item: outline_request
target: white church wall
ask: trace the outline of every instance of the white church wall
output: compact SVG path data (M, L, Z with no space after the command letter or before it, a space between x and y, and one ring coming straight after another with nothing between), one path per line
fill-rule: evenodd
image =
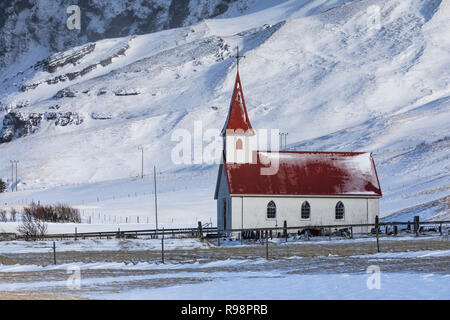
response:
M369 223L374 223L375 219L376 216L379 215L379 199L368 199L368 207L369 211L368 215L369 219Z
M261 197L257 196L249 197L244 197L232 196L232 224L233 228L277 227L282 227L285 219L289 227L290 226L323 225L339 225L363 223L373 223L376 215L378 214L378 199L357 198L323 197ZM345 210L344 219L335 220L335 207L338 201L344 202ZM277 209L276 218L272 219L267 218L267 204L272 200L276 203ZM304 201L308 201L311 207L310 219L301 219L301 206ZM368 232L370 228L355 228L354 233ZM244 213L242 216L242 208Z
M242 211L243 197L233 197L231 198L232 206L232 228L235 229L241 229L242 227L242 220L243 216L242 215Z

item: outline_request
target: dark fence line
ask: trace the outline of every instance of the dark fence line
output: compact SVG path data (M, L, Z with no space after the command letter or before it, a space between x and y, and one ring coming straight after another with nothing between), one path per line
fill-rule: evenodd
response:
M136 230L122 230L118 229L117 231L103 231L99 232L67 233L53 234L26 236L28 235L21 235L17 238L29 240L40 239L63 239L72 238L76 239L91 238L113 238L111 237L121 238L143 236L150 236L156 238L161 235L175 235L186 234L194 236L199 236L199 228L175 228L171 229L158 229ZM202 232L213 232L217 233L217 228L208 227L204 228L201 228Z
M372 227L370 234L375 228L376 240L376 246L377 252L380 252L380 245L379 241L380 227L385 226L387 231L387 226L392 226L394 230L394 234L397 234L399 225L405 225L407 230L411 230L412 223L417 237L420 233L420 225L439 225L439 231L441 235L443 234L442 227L444 225L450 224L450 220L434 221L426 221L420 222L419 217L415 216L413 222L380 222L377 215L374 224L354 224L322 225L312 225L288 227L285 220L282 227L256 228L221 230L215 227L207 227L208 224L203 225L199 220L197 228L156 229L144 230L139 230L113 231L99 232L77 233L77 227L74 234L53 234L41 236L20 236L27 240L66 238L74 238L76 241L78 238L103 237L109 238L112 237L118 238L129 237L136 238L140 236L148 235L155 239L161 234L161 263L165 264L164 247L164 238L168 235L173 235L188 234L196 237L203 238L206 232L206 236L213 235L217 238L217 245L219 248L222 235L226 236L232 233L240 233L241 245L244 237L250 234L256 236L252 239L260 239L264 240L265 248L265 257L269 260L269 238L273 238L273 230L282 230L284 238L288 241L288 230L308 230L317 229L322 230L335 228L346 229L350 229L349 236L353 239L353 227ZM56 266L56 248L55 241L53 241L53 262ZM306 231L306 235L309 241L309 233ZM331 241L331 232L329 235Z
M375 223L341 224L325 225L316 225L288 226L285 220L282 226L270 227L232 229L220 230L216 227L207 227L198 222L198 228L183 228L161 229L131 230L120 230L120 228L116 231L86 232L78 233L76 227L74 233L65 233L28 236L24 235L19 236L18 238L29 240L40 239L59 239L74 238L75 240L79 238L108 238L112 237L119 238L134 238L140 236L148 236L156 238L161 235L189 235L203 238L205 234L210 236L214 236L218 238L229 235L233 233L237 233L241 234L240 239L245 234L254 232L260 234L264 232L283 231L283 236L287 237L289 230L305 231L306 230L348 229L353 239L353 228L364 227L372 227L376 232L378 237L379 230L382 226L386 227L393 226L392 233L397 234L398 230L397 226L405 226L408 231L412 227L417 236L421 226L430 225L434 225L439 226L439 231L442 235L442 226L450 224L450 220L430 221L420 221L417 215L413 222L409 221L405 222L401 221L381 222L377 218Z
M267 260L269 256L268 239L274 237L273 231L282 231L282 235L280 232L274 236L278 238L282 237L288 242L289 230L297 230L298 234L305 232L306 237L309 241L310 236L309 231L315 230L320 232L320 235L325 235L324 231L328 229L330 231L328 234L330 241L332 234L331 230L334 229L338 231L346 231L341 233L341 235L345 235L350 238L353 238L353 228L362 227L371 227L369 234L375 234L377 252L380 252L380 247L379 238L381 231L381 227L385 226L385 233L397 235L399 231L398 226L405 226L405 230L412 232L418 237L424 230L424 226L436 226L438 231L442 237L443 233L443 225L450 225L450 220L428 221L420 221L419 216L415 216L413 222L409 221L404 222L400 221L380 222L377 215L374 223L346 224L322 225L312 225L288 227L285 220L282 227L273 227L219 230L218 229L217 240L217 246L220 247L220 240L223 234L226 236L232 233L240 233L240 237L241 245L243 242L243 238L261 240L265 241ZM392 227L392 230L388 231L388 227ZM413 232L411 229L413 226Z
M222 233L226 236L232 233L240 233L241 245L243 238L261 239L265 239L267 255L268 257L268 239L273 237L273 231L282 231L282 235L281 233L276 234L275 237L281 237L285 238L287 243L289 234L288 230L297 230L298 233L306 231L306 236L309 241L310 236L309 232L314 230L319 231L321 235L325 235L324 231L333 229L340 231L346 230L345 232L341 232L341 235L346 235L351 238L353 238L353 228L362 227L373 227L368 234L375 234L376 240L377 251L380 252L379 236L381 232L381 227L385 226L385 233L388 234L388 227L391 226L393 230L389 230L390 234L398 235L398 226L404 225L406 230L411 231L411 227L413 227L413 231L417 237L422 232L425 225L432 226L438 226L438 231L442 237L443 233L443 225L447 225L450 224L450 220L428 221L420 221L419 216L415 216L413 222L409 221L404 222L398 221L384 222L380 222L377 215L374 223L346 224L324 225L312 225L287 227L287 221L284 222L282 227L271 227L238 229L218 230L217 239L217 246L220 246L220 240ZM330 231L327 235L331 238L332 233Z
M324 225L315 225L293 226L289 227L285 226L269 227L254 228L232 229L221 230L221 232L227 233L232 232L258 231L273 230L286 230L284 229L290 230L297 229L295 230L312 229L320 229L339 228L362 227L374 227L375 229L376 223L361 223L359 224L346 224ZM420 221L419 224L422 225L439 225L450 224L450 220L443 220L441 221ZM413 226L414 222L379 222L378 225L379 226L409 225Z

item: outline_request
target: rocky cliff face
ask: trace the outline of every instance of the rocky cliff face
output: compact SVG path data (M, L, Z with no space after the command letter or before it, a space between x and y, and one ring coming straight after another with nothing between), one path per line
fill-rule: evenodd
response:
M0 69L16 61L32 49L34 55L39 55L43 58L51 53L63 51L69 48L102 39L121 37L134 34L144 34L165 29L174 28L195 23L201 20L217 16L226 12L232 5L244 7L247 1L227 0L120 0L111 1L91 0L63 0L59 1L39 0L1 0L0 5ZM66 23L69 16L66 11L69 6L75 4L80 7L81 15L81 29L68 30Z

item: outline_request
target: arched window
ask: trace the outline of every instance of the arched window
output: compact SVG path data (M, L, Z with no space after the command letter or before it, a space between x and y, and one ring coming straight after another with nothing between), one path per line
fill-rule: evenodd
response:
M301 219L309 219L310 217L310 212L311 210L310 205L308 201L304 201L302 204L301 209Z
M345 211L344 204L340 201L336 204L335 211L335 219L338 220L344 219L344 215Z
M242 150L243 148L243 144L242 139L239 138L236 142L236 150Z
M267 218L274 219L272 218L276 218L276 205L274 201L270 201L267 206Z

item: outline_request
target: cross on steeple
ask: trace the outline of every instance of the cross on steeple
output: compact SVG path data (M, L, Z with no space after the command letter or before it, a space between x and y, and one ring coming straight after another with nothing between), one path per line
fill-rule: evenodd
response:
M241 58L245 58L245 56L243 56L239 55L239 46L237 46L236 48L237 50L237 52L236 56L233 57L236 58L237 62L237 71L239 71L239 61Z

